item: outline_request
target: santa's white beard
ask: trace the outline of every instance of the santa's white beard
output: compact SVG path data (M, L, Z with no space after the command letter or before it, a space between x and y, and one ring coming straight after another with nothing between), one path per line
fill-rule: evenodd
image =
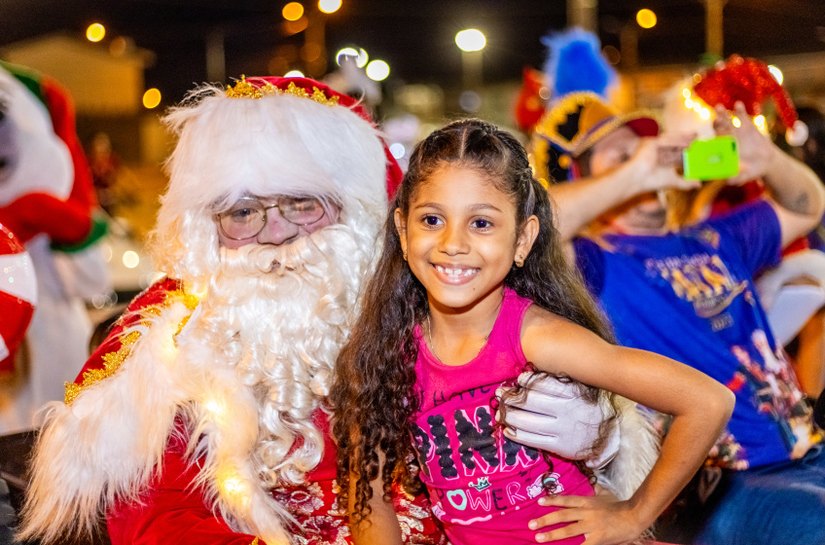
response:
M319 463L323 449L323 438L311 417L328 392L333 366L348 333L355 313L359 289L369 266L373 241L360 240L358 235L343 224L326 228L281 247L252 244L235 250L222 248L222 266L211 282L207 294L177 339L180 351L203 361L215 361L234 368L237 380L250 390L258 405L258 439L253 452L253 462L264 485L270 487L301 482L305 474ZM209 435L209 423L199 414L195 437ZM197 449L209 449L203 438Z

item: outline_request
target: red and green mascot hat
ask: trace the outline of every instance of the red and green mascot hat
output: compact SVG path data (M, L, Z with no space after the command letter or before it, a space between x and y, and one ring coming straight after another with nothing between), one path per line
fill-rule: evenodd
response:
M68 92L54 80L22 67L0 62L0 221L24 243L41 234L47 235L54 246L68 251L88 245L103 234L100 227L93 229L92 212L96 205L92 179L86 158L76 133L74 109Z

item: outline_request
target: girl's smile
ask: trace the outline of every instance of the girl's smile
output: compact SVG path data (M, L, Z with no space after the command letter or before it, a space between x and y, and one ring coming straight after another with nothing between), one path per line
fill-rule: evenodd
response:
M441 265L435 264L437 265L433 265L436 271L443 279L447 283L461 284L470 281L472 277L476 275L480 270L479 268L469 268L457 266Z

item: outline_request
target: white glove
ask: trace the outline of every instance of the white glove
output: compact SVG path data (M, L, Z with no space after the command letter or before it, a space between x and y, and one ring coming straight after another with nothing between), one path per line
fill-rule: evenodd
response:
M780 289L784 285L796 282L812 284L825 287L825 253L817 250L803 250L784 257L778 266L761 274L756 281L756 286L763 307L766 311L770 311Z
M520 400L507 398L506 403L506 416L503 422L505 435L511 440L536 449L552 452L562 457L574 460L585 458L598 438L601 424L607 413L607 409L583 399L576 384L563 382L551 377L535 377L533 372L525 372L518 376L518 383L527 389L526 395L520 396ZM602 450L596 459L588 459L586 464L593 469L598 469L609 463L618 451L620 442L619 426L614 425ZM501 398L502 388L496 393ZM497 419L502 418L499 412Z

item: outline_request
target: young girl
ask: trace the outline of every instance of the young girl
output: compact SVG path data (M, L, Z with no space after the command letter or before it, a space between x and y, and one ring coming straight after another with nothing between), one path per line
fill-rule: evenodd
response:
M591 299L563 259L546 193L533 177L523 147L509 134L479 120L462 120L434 132L416 147L386 227L383 249L374 277L367 283L363 310L339 359L331 397L337 415L334 430L338 445L339 503L350 506L352 535L357 543L402 543L397 519L388 500L392 483L414 484L416 477L408 462L417 457L420 480L426 485L434 510L453 545L555 541L566 544L612 544L632 540L648 527L699 467L732 411L733 396L724 386L682 364L651 353L612 345ZM565 376L590 387L612 391L675 417L651 475L628 501L616 502L594 496L590 482L571 461L547 455L509 441L495 425L495 388L513 379L529 365L542 372Z

